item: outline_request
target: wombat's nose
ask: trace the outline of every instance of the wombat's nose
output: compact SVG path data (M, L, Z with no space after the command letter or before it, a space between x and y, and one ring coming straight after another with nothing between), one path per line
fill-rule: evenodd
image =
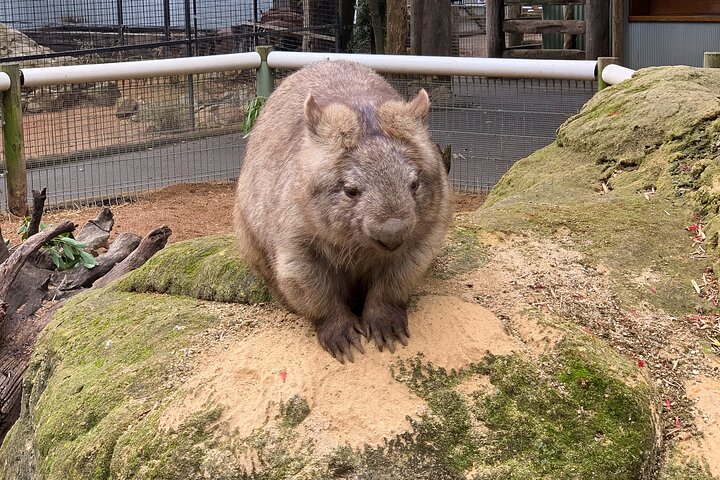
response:
M394 250L400 246L404 242L408 230L405 224L399 219L395 218L391 218L380 224L373 234L373 238L390 250Z

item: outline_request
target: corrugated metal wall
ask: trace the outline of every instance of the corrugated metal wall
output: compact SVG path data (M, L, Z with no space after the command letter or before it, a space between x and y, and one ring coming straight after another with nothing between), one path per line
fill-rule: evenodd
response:
M625 62L627 67L634 69L650 66L677 65L702 66L703 60L703 53L707 51L720 51L720 23L631 22L626 21ZM628 10L628 2L626 1L626 13Z

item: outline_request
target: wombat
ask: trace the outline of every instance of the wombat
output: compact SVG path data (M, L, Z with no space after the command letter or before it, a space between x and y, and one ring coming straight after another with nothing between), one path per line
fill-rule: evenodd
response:
M409 336L406 311L409 297L440 248L451 218L451 193L441 152L431 141L427 126L430 99L423 89L408 103L380 76L361 65L346 61L322 61L304 68L287 77L267 101L251 133L238 182L234 216L239 247L247 262L266 280L274 297L292 311L313 320L320 344L339 361L354 361L351 345L364 354L360 334L393 352L396 339L405 345Z

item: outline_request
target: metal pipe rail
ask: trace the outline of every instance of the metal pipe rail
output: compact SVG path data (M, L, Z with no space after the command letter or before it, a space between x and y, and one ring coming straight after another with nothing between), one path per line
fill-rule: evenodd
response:
M326 60L348 60L360 63L382 73L434 75L499 77L510 78L528 78L578 80L594 80L597 61L557 60L538 60L425 56L320 53L271 51L266 61L271 69L297 69L317 61Z
M86 83L93 82L157 77L161 76L184 75L246 69L255 69L260 67L261 61L259 54L255 52L183 58L80 65L31 68L21 68L21 82L23 87L33 87L64 84ZM0 90L3 83L0 77Z
M635 72L636 71L619 65L611 64L605 67L602 71L602 80L609 85L615 85L625 80L630 79Z
M6 91L10 89L11 83L10 77L5 73L4 72L0 72L0 92Z

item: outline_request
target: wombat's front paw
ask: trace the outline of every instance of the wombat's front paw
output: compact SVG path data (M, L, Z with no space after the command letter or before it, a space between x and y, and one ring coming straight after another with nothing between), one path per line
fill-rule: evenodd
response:
M350 362L354 362L351 345L355 346L357 350L364 354L365 351L361 343L361 338L358 332L359 328L358 319L352 315L345 318L337 318L327 319L317 326L317 333L320 344L340 362L344 364L345 356Z
M362 317L362 324L369 339L371 334L381 352L386 345L393 354L395 350L395 339L399 340L403 345L407 346L409 336L407 314L406 307L388 304L377 304L373 305L366 305Z

